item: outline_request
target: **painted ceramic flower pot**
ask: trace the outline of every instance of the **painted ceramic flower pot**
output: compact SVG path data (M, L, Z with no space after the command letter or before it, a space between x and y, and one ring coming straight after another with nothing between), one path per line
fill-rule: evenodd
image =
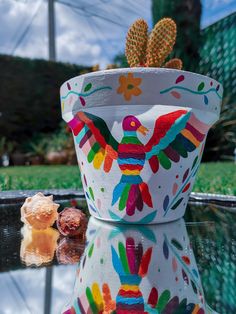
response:
M71 304L66 306L67 311L62 313L132 313L181 314L194 314L215 313L206 306L200 277L187 233L184 220L180 220L167 224L138 227L134 225L110 224L91 218L87 231L88 244L79 266Z
M149 68L132 68L102 71L78 76L64 83L61 88L61 97L62 115L73 131L76 151L81 172L82 180L89 209L92 215L103 220L130 223L160 223L174 220L183 216L189 196L200 161L207 133L212 124L218 120L222 95L222 86L211 78L189 72L169 69Z

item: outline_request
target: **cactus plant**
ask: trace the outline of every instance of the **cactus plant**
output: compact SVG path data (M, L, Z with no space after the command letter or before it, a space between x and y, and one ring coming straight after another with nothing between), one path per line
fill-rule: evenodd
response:
M167 68L179 69L180 71L182 68L182 62L181 60L177 58L174 58L170 60L164 64L164 67Z
M142 65L146 64L145 63L148 35L148 26L145 20L143 19L137 19L132 25L129 30L127 34L126 43L126 56L130 67L134 67Z
M131 26L127 34L126 43L126 49L125 53L130 67L144 66L149 67L162 67L180 69L182 68L182 60L175 58L170 60L164 64L165 60L171 52L175 43L176 37L176 25L174 21L170 18L163 18L156 24L154 28L148 37L148 28L147 24L144 19L139 19L134 22Z

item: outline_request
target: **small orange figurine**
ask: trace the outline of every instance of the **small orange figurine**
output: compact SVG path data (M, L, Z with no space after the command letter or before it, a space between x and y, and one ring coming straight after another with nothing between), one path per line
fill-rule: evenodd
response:
M28 197L25 201L21 208L21 221L35 229L46 229L49 227L51 227L58 217L58 215L57 210L59 206L60 205L53 202L53 197L52 195L48 196L45 196L40 192L38 193L32 197Z

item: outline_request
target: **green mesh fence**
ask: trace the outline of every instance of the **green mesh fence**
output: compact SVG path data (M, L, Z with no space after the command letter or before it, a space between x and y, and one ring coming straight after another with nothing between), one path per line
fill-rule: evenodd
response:
M224 88L224 96L220 118L217 122L211 129L208 135L203 158L204 161L225 160L233 160L234 150L236 146L236 94L236 12L202 30L202 46L200 51L201 59L199 72L214 78L222 83Z
M200 54L201 54L200 69L201 73L212 77L219 81L223 84L224 88L224 95L227 99L227 102L231 102L235 101L236 91L236 12L222 19L210 26L206 28L202 31L202 39L203 45Z

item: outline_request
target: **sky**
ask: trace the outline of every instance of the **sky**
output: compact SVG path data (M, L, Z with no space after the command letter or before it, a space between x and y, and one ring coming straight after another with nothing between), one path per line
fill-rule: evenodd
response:
M136 19L141 17L147 20L150 27L152 23L151 12L151 0L56 0L55 5L56 27L56 52L58 61L87 65L91 65L100 64L100 68L105 68L106 64L112 63L114 56L124 51L124 46L126 33L129 27ZM33 58L48 58L47 4L47 0L0 0L0 19L1 23L0 32L0 53ZM203 12L202 17L201 26L205 27L211 24L229 14L236 11L236 0L202 0Z

